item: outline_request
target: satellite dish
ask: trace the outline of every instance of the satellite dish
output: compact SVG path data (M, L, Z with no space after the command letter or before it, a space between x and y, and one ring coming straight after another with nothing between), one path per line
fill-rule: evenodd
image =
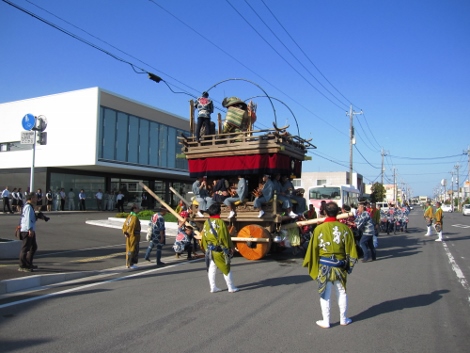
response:
M442 179L441 182L441 186L446 186L446 179Z
M36 120L36 130L41 132L46 130L47 124L47 119L45 116L41 115L42 116L38 116Z

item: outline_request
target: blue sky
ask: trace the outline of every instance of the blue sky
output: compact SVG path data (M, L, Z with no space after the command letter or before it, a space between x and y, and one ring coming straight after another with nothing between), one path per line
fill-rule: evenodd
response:
M381 150L385 151L385 183L392 182L394 168L400 186L404 185L412 190L413 195L432 195L443 178L449 185L456 165L460 165L459 178L462 185L468 174L468 158L466 152L470 143L470 2L465 0L325 1L309 0L207 0L202 2L186 0L165 1L161 0L7 0L97 47L102 51L80 41L0 0L0 103L97 86L148 105L186 117L188 113L188 100L220 82L234 78L245 79L226 81L209 90L218 107L225 96L238 96L243 100L266 93L274 98L275 114L267 98L258 98L258 128L270 127L276 116L279 125L289 124L291 133L297 134L295 117L302 137L311 138L318 149L311 153L312 160L304 163L304 171L349 171L349 119L346 114L351 103L355 112L365 113L354 117L356 140L354 152L354 170L363 175L368 183L381 180ZM142 70L160 75L168 85L150 81Z

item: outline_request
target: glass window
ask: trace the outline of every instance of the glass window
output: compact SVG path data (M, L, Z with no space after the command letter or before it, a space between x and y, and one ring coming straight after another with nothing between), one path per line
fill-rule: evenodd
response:
M158 196L163 200L165 200L166 187L165 182L164 182L160 180L155 180L155 188L154 193Z
M188 164L186 158L182 157L178 158L176 158L176 168L179 169L183 169L187 170L188 168ZM175 143L175 148L176 154L180 154L182 153L181 149L181 145L179 143L177 137ZM184 131L182 130L177 130L177 135L176 137L180 136Z
M141 119L140 123L139 134L139 142L140 140L138 159L139 157L138 163L144 165L148 165L149 163L149 121L147 120Z
M76 210L79 210L78 200L79 200L78 194L82 188L86 195L85 205L87 210L97 209L97 204L95 198L95 196L99 189L103 192L105 189L105 178L101 177L84 175L57 173L51 173L50 188L54 195L53 199L56 203L57 199L56 195L63 187L67 196L71 188L75 195L74 201ZM55 202L52 209L57 210L57 206ZM68 200L65 205L66 209L68 206Z
M128 147L128 151L127 160L128 162L137 164L138 162L139 139L139 119L134 116L129 116L129 124Z
M99 158L130 163L139 165L187 170L188 166L188 161L184 158L176 158L176 155L181 153L181 147L178 142L177 136L187 131L181 130L165 125L150 121L146 119L134 116L105 107L101 107L101 114L100 135L101 143L99 147Z
M102 108L102 115L103 119L102 121L101 138L102 144L101 146L100 157L113 160L115 159L115 144L116 122L116 112L110 109Z
M159 143L159 124L154 122L150 122L149 137L150 138L149 145L149 165L154 166L158 166L159 162L159 155L158 151Z
M167 142L168 149L167 147L168 160L167 167L171 168L175 168L176 166L176 129L171 127L168 127L168 144Z
M316 187L309 189L309 197L310 199L321 200L339 200L341 199L340 188L338 187L325 187L315 188Z
M168 127L164 125L160 125L159 138L159 166L163 167L167 167L168 155L167 150L168 152L168 147L167 149L168 143Z
M127 161L127 148L128 122L128 118L127 114L119 112L117 114L117 125L116 148L116 155L115 159L121 161Z

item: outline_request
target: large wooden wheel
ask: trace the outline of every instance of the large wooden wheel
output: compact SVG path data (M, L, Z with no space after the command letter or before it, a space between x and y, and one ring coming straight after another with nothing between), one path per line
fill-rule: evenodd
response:
M271 242L251 242L241 241L236 243L238 249L240 254L245 258L249 260L258 260L262 258L266 255L270 248ZM237 237L244 238L265 238L270 239L270 233L264 228L258 225L252 224L244 227L238 232Z

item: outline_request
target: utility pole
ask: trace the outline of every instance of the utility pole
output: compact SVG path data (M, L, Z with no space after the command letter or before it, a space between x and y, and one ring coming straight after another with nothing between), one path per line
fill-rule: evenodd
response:
M355 141L354 133L353 120L354 115L359 115L363 114L362 109L359 113L355 113L353 110L352 105L351 103L349 112L346 113L346 115L349 115L350 121L350 184L357 187L357 183L353 183L353 146L356 142Z
M470 198L470 145L467 150L468 151L464 151L465 154L466 152L468 157L468 161L467 176L466 181L464 184L464 197L462 197L466 200L469 196ZM465 191L465 185L467 185L467 191Z
M394 167L393 169L393 174L394 190L394 203L398 202L397 201L397 190L396 175L396 171Z
M384 171L385 173L384 165L384 156L386 156L385 152L384 151L382 147L381 154L382 159L381 157L382 164L381 167L381 183L383 186L384 182Z
M458 199L457 211L461 210L460 209L460 195L459 178L459 169L460 167L458 163L455 167L456 171L456 179Z
M454 171L450 172L451 176L451 208L453 211L453 196L454 188L453 190L454 180L454 172L452 172Z

